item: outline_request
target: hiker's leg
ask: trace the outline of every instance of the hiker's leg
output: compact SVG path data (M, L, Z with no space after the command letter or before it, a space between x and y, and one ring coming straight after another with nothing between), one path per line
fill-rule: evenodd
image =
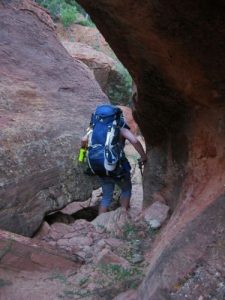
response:
M121 189L120 202L122 207L123 207L127 210L129 209L130 205L130 200L132 191L132 187L130 175L130 171L129 173L125 173L127 174L118 182L118 184Z
M113 197L113 193L115 185L115 183L113 179L108 177L102 177L101 180L102 190L103 194L101 202L99 208L99 214L107 212L109 206L111 202Z

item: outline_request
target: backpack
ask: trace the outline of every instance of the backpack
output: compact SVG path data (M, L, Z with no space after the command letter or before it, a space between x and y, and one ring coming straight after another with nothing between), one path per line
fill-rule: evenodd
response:
M120 177L120 161L124 155L123 146L120 142L120 128L127 126L124 120L121 109L112 105L98 105L94 114L92 114L90 125L91 130L89 131L88 140L88 144L87 161L89 166L92 173L101 176L111 176Z

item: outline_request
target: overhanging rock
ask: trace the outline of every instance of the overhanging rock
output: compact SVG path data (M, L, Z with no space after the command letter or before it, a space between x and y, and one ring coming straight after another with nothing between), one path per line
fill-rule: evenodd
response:
M209 252L204 257L205 249L213 248L217 254L215 259L224 265L224 259L221 254L224 248L220 249L218 245L224 224L220 214L225 196L225 138L225 55L225 4L221 1L203 1L199 0L169 1L100 0L96 1L78 0L85 7L113 49L132 75L138 88L138 97L135 102L135 116L146 140L148 152L148 160L144 176L144 200L146 206L159 199L164 199L171 209L172 215L162 234L166 241L159 237L158 242L152 252L158 254L150 257L150 264L154 264L157 255L157 263L151 269L141 290L139 299L169 299L169 293L173 290L174 284L170 276L174 271L172 257L180 254L181 240L186 241L191 234L195 234L197 238L191 240L192 253L196 251L192 263L188 264L190 258L187 243L183 243L182 248L183 258L177 262L176 270L181 278L186 279L190 271L188 265L197 266L199 257L204 256L203 266L207 269L207 261L211 260ZM207 295L215 288L209 285L202 295ZM196 289L196 295L190 295L190 300L202 296ZM213 213L210 218L204 216L210 213L211 206ZM157 282L154 292L149 289ZM178 234L180 242L175 241ZM202 231L205 226L207 233ZM216 241L214 246L214 235Z

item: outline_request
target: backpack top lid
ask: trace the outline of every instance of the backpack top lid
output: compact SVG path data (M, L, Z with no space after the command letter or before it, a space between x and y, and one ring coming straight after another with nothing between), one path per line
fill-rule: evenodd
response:
M109 104L98 105L95 111L96 112L92 114L90 125L91 126L95 125L99 120L104 123L106 124L112 122L113 120L117 120L117 125L121 128L125 128L130 129L130 128L126 123L124 119L123 112L119 107Z
M97 106L95 113L95 115L97 115L104 118L104 117L108 117L119 114L122 114L122 110L119 108L113 105L108 104L105 104Z
M94 127L99 121L104 124L111 124L115 119L120 128L124 126L120 126L121 121L123 118L121 109L115 106L109 104L105 104L103 105L97 106L96 110L95 111L92 115L90 123L91 128L92 127Z

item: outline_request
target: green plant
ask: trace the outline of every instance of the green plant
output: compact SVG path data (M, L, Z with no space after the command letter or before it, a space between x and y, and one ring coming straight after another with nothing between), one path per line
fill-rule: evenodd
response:
M109 264L105 265L100 265L100 271L108 277L111 281L116 282L122 282L131 279L131 277L141 274L141 271L137 268L132 268L126 269L119 265L115 264Z
M90 27L95 27L95 24L90 20L92 19L88 18L86 19L82 19L77 21L77 24L79 24L83 26Z
M83 299L81 298L85 299L93 294L88 290L82 290L84 289L78 290L74 289L70 290L68 289L63 291L63 294L59 294L58 297L60 299ZM78 296L79 298L75 297Z
M160 228L152 228L148 223L147 225L148 231L147 231L149 235L151 235L153 238L160 230Z
M76 7L69 5L65 6L65 7L61 9L60 14L60 19L62 23L65 26L63 27L67 27L71 24L74 23L77 17L76 18L77 12Z
M62 1L63 2L65 1L55 0L36 0L37 3L42 6L49 11L50 14L54 21L55 20L59 18L59 17L62 5Z
M136 239L137 237L138 230L135 225L128 223L127 223L123 226L122 231L122 238L126 240Z
M79 284L81 286L82 286L88 282L89 278L88 277L84 277L80 279Z
M53 20L55 21L59 20L65 27L67 27L73 23L75 22L82 25L91 27L95 25L94 24L91 20L89 16L83 8L74 0L36 0L37 3L43 7L48 10Z
M129 73L127 69L119 62L118 61L115 68L115 72L111 72L111 74L109 80L110 84L106 92L111 102L112 103L116 105L119 104L123 104L128 105L131 103L132 89L132 78Z

